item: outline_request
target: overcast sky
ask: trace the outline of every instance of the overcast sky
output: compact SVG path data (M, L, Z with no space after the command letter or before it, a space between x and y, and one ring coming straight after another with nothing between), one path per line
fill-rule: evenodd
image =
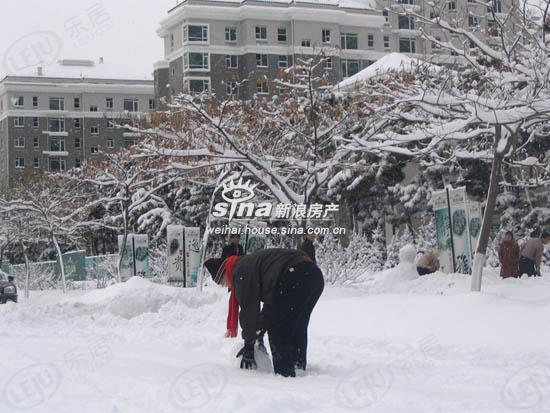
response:
M127 67L130 76L150 77L153 63L162 58L163 53L161 39L156 35L155 31L160 21L167 13L168 9L176 4L176 0L1 0L0 47L0 78L15 67L23 67L36 60L36 55L50 61L62 58L98 59L104 57L105 62Z

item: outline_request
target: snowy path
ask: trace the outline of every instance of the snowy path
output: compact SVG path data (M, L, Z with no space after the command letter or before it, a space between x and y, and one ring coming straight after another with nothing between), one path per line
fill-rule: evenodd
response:
M295 379L276 377L266 371L252 372L238 370L235 356L241 341L223 338L227 297L222 289L211 289L199 297L195 291L184 291L137 280L101 291L73 292L66 298L56 292L34 293L31 302L0 307L0 388L2 396L0 412L104 413L165 412L237 413L438 412L550 412L550 279L507 281L488 279L483 294L469 294L467 277L442 275L393 285L366 286L363 290L328 287L313 316L310 331L309 372Z

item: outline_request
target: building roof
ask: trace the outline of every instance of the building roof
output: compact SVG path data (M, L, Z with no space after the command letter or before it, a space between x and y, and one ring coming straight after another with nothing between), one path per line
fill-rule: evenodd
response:
M76 59L62 59L50 64L38 65L32 66L13 72L7 74L8 77L61 79L95 80L136 81L152 81L152 76L146 77L138 75L132 68L126 67L110 62L104 62L101 57L97 62L92 60Z
M311 5L332 6L344 8L377 9L376 0L206 0L212 2L223 3L244 4L251 3L249 4L258 3L272 4L275 3L293 5ZM184 0L168 11L170 13L188 2Z

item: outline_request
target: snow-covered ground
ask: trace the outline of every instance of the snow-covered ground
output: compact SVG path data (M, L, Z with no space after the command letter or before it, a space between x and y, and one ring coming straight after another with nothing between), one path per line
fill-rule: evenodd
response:
M495 412L550 412L550 278L501 280L488 270L482 294L470 293L468 276L435 274L411 281L390 272L366 277L362 285L354 287L327 287L312 317L310 331L309 371L294 379L277 378L266 369L256 372L239 370L235 356L242 341L223 338L228 294L221 288L207 287L203 293L157 285L138 279L97 291L73 291L65 296L58 292L33 292L30 301L0 306L0 412L104 413L235 412L241 413L432 412L446 413Z

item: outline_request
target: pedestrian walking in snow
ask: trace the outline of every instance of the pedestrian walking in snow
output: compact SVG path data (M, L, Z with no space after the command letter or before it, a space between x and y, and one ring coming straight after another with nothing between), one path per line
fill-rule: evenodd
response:
M421 276L433 273L439 270L440 264L437 250L431 250L420 257L417 262L417 273Z
M521 255L519 263L519 271L520 275L526 274L529 276L541 276L540 266L541 266L542 255L544 251L544 246L550 242L550 232L544 231L539 238L536 233L532 233L530 239L521 247Z
M244 255L244 251L242 245L240 245L240 238L241 240L240 234L232 234L230 237L230 244L223 247L222 254L222 258L225 259L233 255L240 256Z
M316 255L314 242L316 238L317 237L313 234L308 234L303 237L303 240L299 248L299 250L303 251L315 264L316 262Z
M503 240L500 245L498 254L501 267L500 274L502 278L517 277L519 276L519 269L520 251L519 247L517 243L514 239L512 232L508 231L505 235Z
M239 317L244 345L237 355L241 360L240 367L244 369L255 369L254 346L260 332L266 329L272 354L274 372L285 377L295 377L295 368L306 370L307 363L308 329L311 314L324 288L324 279L321 271L303 251L288 249L265 249L243 257L233 256L220 263L215 260L209 260L206 264L210 273L215 275L215 281L220 284L228 285L231 289L230 312L228 319L228 330L236 331L237 325L236 314L240 305ZM262 301L264 305L262 312L260 309Z

